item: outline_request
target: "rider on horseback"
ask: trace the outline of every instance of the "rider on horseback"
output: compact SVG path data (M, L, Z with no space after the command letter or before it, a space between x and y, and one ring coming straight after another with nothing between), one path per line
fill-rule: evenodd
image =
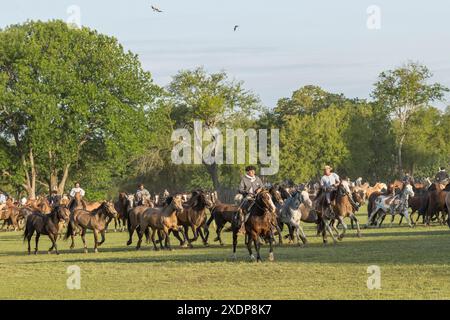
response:
M244 229L244 225L248 218L250 214L250 210L253 205L256 194L263 188L263 184L260 178L256 176L256 168L253 166L248 166L244 169L246 170L246 175L242 177L239 187L238 193L242 195L243 199L239 207L241 209L246 213L244 220L241 227L241 231L245 230Z
M75 185L75 187L71 189L70 193L70 197L73 198L74 198L76 193L80 193L81 197L84 197L85 195L85 191L80 187L80 183L78 182L76 182Z
M144 200L150 200L151 198L151 196L148 190L146 189L145 188L143 184L142 183L138 185L138 190L136 191L135 198L136 202L138 206L142 206L144 204Z
M326 195L324 195L326 203L325 203L327 207L331 209L331 193L338 187L341 182L340 177L336 173L332 172L332 167L327 164L324 168L324 174L320 181L320 186L322 191ZM355 202L350 191L348 183L346 183L344 187L346 193L347 193L350 203L355 210L359 210L359 205ZM346 180L348 179L343 179Z

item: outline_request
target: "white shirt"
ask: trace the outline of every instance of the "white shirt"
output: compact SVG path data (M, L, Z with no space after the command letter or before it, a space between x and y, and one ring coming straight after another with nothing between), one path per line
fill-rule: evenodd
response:
M330 176L325 175L321 178L320 183L321 187L324 188L328 188L335 185L336 183L340 181L340 180L339 176L335 173L334 172L329 175Z
M80 193L83 198L85 194L85 192L82 188L78 187L79 188L73 188L70 192L70 196L73 197L74 197L76 193Z
M2 204L6 203L6 196L4 194L0 194L0 204Z

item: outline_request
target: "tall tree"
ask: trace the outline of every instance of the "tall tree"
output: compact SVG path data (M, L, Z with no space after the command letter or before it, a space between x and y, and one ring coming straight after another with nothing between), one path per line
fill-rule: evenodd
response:
M261 109L259 99L252 93L244 89L243 83L228 79L228 75L224 72L208 74L202 67L197 69L180 71L173 79L168 88L173 100L173 107L172 118L174 119L176 127L192 128L193 122L197 120L202 122L205 129L232 127L237 128L245 128L248 124L249 119L258 115ZM219 166L217 163L210 164L203 162L212 180L215 189L219 190L221 186L219 178L220 177Z
M20 25L14 25L0 31L0 132L7 141L12 141L11 147L21 160L23 186L31 197L35 197L36 184L45 184L62 192L71 172L95 167L85 162L100 162L118 174L135 154L143 152L148 136L146 111L159 95L160 89L153 84L150 73L143 70L137 56L130 52L126 52L116 39L86 28L75 30L62 21L30 22Z
M398 123L396 127L397 161L398 159L398 172L403 175L403 170L402 153L405 140L407 136L412 116L421 108L434 101L443 99L445 93L448 89L439 83L429 84L428 81L432 78L432 74L426 66L416 63L410 62L403 66L394 70L385 71L381 73L371 96L379 103L377 104L387 109L391 115Z

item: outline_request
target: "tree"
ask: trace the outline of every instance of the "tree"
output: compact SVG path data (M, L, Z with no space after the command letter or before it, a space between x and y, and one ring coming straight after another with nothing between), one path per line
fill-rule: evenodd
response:
M296 182L306 182L315 177L319 173L321 168L326 164L330 164L337 169L341 166L350 155L344 137L348 124L348 115L347 110L333 106L320 111L315 115L304 115L287 117L284 125L281 131L281 152L280 156L283 161L281 162L280 175L281 179L291 179Z
M404 143L408 133L411 117L421 108L434 101L443 99L444 95L448 90L447 88L438 83L428 84L428 80L433 76L426 66L410 62L402 67L392 70L386 71L381 73L373 91L372 96L380 106L387 109L393 118L397 121L396 134L398 169L399 174L403 174L403 169L402 154Z
M261 109L258 97L243 88L243 83L230 80L225 72L221 72L209 74L202 68L180 71L173 79L168 87L168 91L171 95L173 105L172 118L175 122L177 128L192 128L194 121L198 120L202 122L205 129L232 127L239 128L244 128L249 125L249 120L256 117ZM203 163L211 178L215 189L219 190L221 186L220 179L219 165L217 163L209 164Z
M130 52L126 52L116 39L86 28L80 30L71 28L64 21L30 22L20 25L14 25L0 31L0 131L21 162L22 184L31 198L35 197L37 183L62 192L71 172L76 174L89 169L96 170L92 163L100 163L112 173L120 174L128 163L145 149L148 133L147 111L160 94L160 89L153 84L150 73L143 70L137 56Z

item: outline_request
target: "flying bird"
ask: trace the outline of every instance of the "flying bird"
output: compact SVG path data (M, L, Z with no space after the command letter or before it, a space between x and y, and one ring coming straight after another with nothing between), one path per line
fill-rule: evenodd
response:
M163 11L156 7L152 5L151 6L152 10L155 12L162 13Z
M234 28L234 32L236 32L239 27L239 25L235 25Z

